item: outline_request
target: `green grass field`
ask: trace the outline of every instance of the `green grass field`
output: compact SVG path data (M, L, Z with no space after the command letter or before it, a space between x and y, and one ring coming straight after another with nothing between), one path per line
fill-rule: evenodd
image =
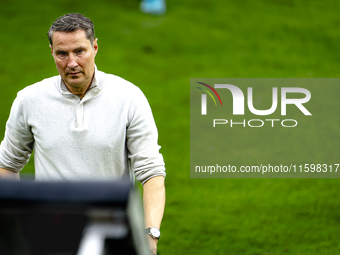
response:
M159 131L159 141L166 164L167 203L162 228L162 237L159 243L159 255L182 254L278 255L282 254L307 255L327 255L340 254L340 200L338 179L190 179L190 143L189 138L190 78L257 78L339 77L340 57L340 3L334 1L280 0L238 1L168 0L166 15L158 17L143 14L138 10L139 0L122 1L106 0L73 2L62 0L53 2L38 0L7 0L0 5L0 20L2 25L0 75L0 134L2 139L10 108L18 90L57 73L50 51L46 34L51 24L57 17L69 12L83 13L94 21L99 48L96 63L100 70L118 75L132 82L141 88L150 102ZM327 150L338 156L338 143L334 142ZM22 172L34 173L33 159ZM319 130L311 130L311 136L318 136ZM270 146L265 153L272 153Z

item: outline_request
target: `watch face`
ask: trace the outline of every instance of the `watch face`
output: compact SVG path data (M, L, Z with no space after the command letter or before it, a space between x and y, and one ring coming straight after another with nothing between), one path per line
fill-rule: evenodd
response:
M155 229L154 227L150 229L150 233L153 234L151 235L157 238L159 238L160 234L160 232L156 227Z

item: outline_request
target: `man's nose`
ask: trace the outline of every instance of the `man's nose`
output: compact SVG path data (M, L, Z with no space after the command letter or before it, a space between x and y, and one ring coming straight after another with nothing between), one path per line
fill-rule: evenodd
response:
M76 60L76 56L75 56L72 54L69 55L68 67L73 69L78 66L78 64Z

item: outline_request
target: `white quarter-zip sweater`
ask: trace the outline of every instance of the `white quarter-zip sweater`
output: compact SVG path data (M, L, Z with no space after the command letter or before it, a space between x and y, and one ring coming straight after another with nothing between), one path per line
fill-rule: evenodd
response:
M131 83L119 77L96 70L95 75L90 88L82 99L70 92L59 75L49 78L25 88L19 92L12 106L11 113L6 125L5 137L0 146L0 167L17 172L21 170L28 161L33 149L34 153L36 180L107 180L120 178L124 176L134 177L142 183L155 176L165 176L165 171L163 158L159 151L157 130L149 104L140 89Z

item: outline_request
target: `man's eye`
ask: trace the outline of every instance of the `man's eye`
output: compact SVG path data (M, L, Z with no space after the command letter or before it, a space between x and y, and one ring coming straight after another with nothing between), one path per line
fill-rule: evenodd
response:
M59 52L56 54L60 57L64 57L67 56L67 53L65 52Z
M80 54L83 53L84 50L78 50L77 49L76 54Z

